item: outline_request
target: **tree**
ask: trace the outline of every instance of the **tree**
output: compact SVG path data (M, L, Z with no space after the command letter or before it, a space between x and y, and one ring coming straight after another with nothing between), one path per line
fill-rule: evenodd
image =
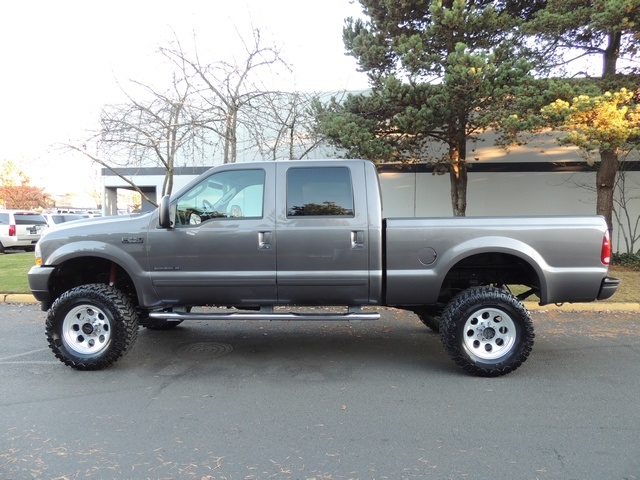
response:
M611 103L603 100L607 91L619 90L624 87L639 92L640 78L633 74L619 75L618 61L624 55L635 55L640 37L640 0L548 0L545 5L537 5L522 29L530 34L541 55L547 58L547 68L597 54L602 57L601 79L555 79L539 82L527 91L520 94L520 115L513 116L502 124L506 142L513 141L518 130L539 131L543 129L560 127L568 129L585 127L589 115L599 118L602 123L600 134L592 130L593 137L600 136L599 144L595 145L585 137L578 139L575 132L564 138L563 143L580 146L586 152L599 151L599 161L590 160L597 167L597 213L605 216L611 229L612 222L613 194L616 174L619 169L619 152L625 148L624 142L609 141L606 137L610 135L616 136L614 123L619 122L612 113L617 109ZM572 125L575 113L560 120L559 111L568 113L567 104L576 109L587 109L592 113L584 115L579 125ZM553 106L546 109L547 115L540 115L540 109L553 102ZM557 98L548 98L554 93ZM566 59L569 54L575 58ZM549 115L556 108L555 115ZM577 104L574 98L581 99Z
M616 205L613 211L614 217L620 229L620 233L627 253L631 254L640 252L638 246L640 243L640 216L634 215L632 207L640 205L640 182L633 183L630 177L625 170L625 161L620 166L616 184L617 194L614 199Z
M66 148L81 153L93 161L112 171L131 186L151 204L156 204L134 182L117 170L123 167L162 167L165 173L162 191L162 195L170 194L173 189L173 176L175 167L181 165L192 165L204 156L206 145L202 132L203 125L211 121L202 108L194 101L199 100L189 82L173 74L169 86L162 90L135 80L131 81L131 86L137 90L135 95L122 89L126 102L103 106L100 116L100 130L81 145L67 143ZM90 147L96 144L95 153Z
M223 139L223 163L236 163L238 155L238 132L241 125L247 129L251 119L255 118L256 104L260 99L276 93L266 88L261 79L263 75L278 65L285 65L280 56L279 50L274 46L264 46L259 29L254 29L249 43L239 34L238 35L244 50L242 59L219 60L208 63L201 60L196 47L194 54L186 53L177 39L167 47L161 48L161 52L181 70L182 76L199 95L203 102L203 110L209 113L210 121L202 125Z
M140 98L136 99L125 92L128 102L120 105L107 105L102 110L100 121L101 125L101 136L99 144L115 163L119 160L128 166L141 166L158 165L164 168L165 172L162 195L171 194L173 187L173 171L181 155L184 163L192 163L194 150L202 148L201 140L201 128L211 120L200 108L192 103L195 96L191 84L173 73L171 85L166 91L160 91L139 82L132 82L143 90Z
M429 161L438 163L440 169L450 175L452 209L455 216L465 216L467 184L467 141L499 120L513 98L513 90L528 77L530 65L523 59L526 55L515 33L520 19L509 12L502 3L493 1L431 0L407 2L360 0L369 21L348 19L344 32L346 50L357 59L361 69L369 74L373 92L349 97L342 106L335 102L327 107L318 107L319 129L333 142L360 156L377 160ZM427 157L429 141L446 144L447 153L439 158Z
M275 160L285 158L291 160L302 159L319 146L323 139L315 129L313 107L321 96L320 94L299 92L274 92L257 99L252 104L254 114L251 118L247 118L245 125L255 139L258 150L263 160Z
M640 35L640 0L548 0L543 8L539 8L531 17L531 21L526 23L525 30L534 36L535 42L549 59L555 59L556 63L564 63L565 59L560 57L572 56L569 61L577 60L586 56L598 55L602 57L602 77L611 76L618 73L618 60L625 55L634 56L637 52Z
M582 95L575 98L570 102L558 100L543 108L541 112L548 123L567 133L558 140L561 144L579 146L585 153L592 164L591 152L598 152L600 164L596 176L597 194L596 209L597 213L604 216L610 231L613 231L612 215L614 204L614 192L617 173L619 169L619 156L622 152L636 147L640 141L640 105L634 102L633 93L625 89L595 97Z
M29 210L37 208L48 208L53 206L53 201L49 195L41 188L29 185L30 180L26 174L12 161L4 161L0 169L0 202L6 209L20 209Z

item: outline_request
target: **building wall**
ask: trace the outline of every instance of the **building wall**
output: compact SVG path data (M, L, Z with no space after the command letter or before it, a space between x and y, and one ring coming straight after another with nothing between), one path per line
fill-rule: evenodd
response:
M481 172L469 174L467 198L467 216L573 215L594 215L596 210L595 172ZM380 172L380 181L383 197L383 213L385 217L448 217L452 215L449 175L435 175L429 172ZM620 206L615 207L620 213L619 224L631 224L623 230L618 224L613 228L614 250L622 252L627 252L626 236L640 218L640 171L626 172L628 202L626 215ZM622 193L618 192L616 198L620 199Z

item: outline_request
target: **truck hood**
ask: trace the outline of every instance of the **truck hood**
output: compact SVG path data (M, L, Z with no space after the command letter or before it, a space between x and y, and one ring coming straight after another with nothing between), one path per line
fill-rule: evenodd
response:
M72 221L59 224L49 228L46 233L42 238L49 236L57 238L67 236L85 235L99 233L108 230L110 231L131 228L142 219L147 218L142 222L148 225L148 219L153 213L147 213L145 214L136 214L87 218Z
M100 217L79 220L66 223L47 230L38 243L36 249L36 256L40 256L44 265L49 264L51 260L56 261L59 255L63 255L67 249L83 249L83 244L90 242L95 250L99 244L122 245L123 239L133 237L140 238L145 237L153 222L157 223L157 211L149 213L143 214ZM50 258L55 251L55 259Z

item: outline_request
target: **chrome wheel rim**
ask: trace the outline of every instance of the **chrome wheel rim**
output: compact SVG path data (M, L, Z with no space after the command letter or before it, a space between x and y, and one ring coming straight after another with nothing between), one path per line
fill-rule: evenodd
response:
M74 352L81 355L96 355L106 348L109 344L111 337L111 325L108 316L101 309L91 305L81 305L70 310L65 317L62 327L62 334L66 345Z
M504 356L512 349L515 344L517 336L515 323L509 315L501 309L493 308L482 308L473 313L466 321L464 325L463 336L463 341L464 347L469 356L477 361L484 361L495 360Z

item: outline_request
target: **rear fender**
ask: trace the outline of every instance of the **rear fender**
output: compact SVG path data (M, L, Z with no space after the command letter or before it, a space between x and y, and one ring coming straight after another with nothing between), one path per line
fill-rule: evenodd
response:
M476 255L499 253L519 258L531 266L538 278L540 289L541 302L546 302L548 291L548 276L552 269L538 252L530 246L520 241L507 237L489 236L476 238L459 244L448 250L439 258L439 266L441 282L440 289L442 289L445 279L451 270L465 260Z

